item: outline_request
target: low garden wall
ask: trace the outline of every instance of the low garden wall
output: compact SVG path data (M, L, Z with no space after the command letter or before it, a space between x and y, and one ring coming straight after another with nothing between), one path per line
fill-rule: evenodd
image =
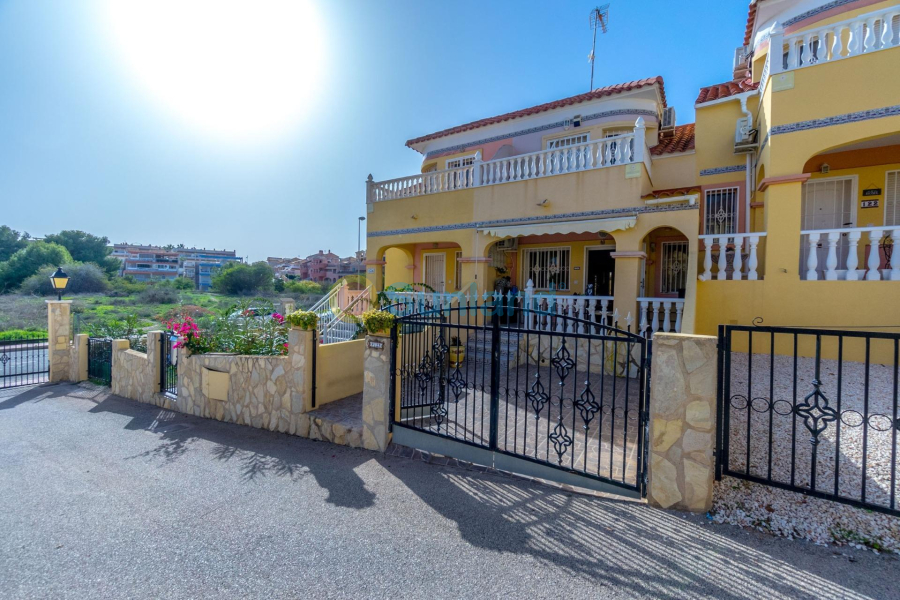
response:
M316 406L319 407L340 399L363 392L364 353L366 341L358 340L320 345L317 349L316 374Z

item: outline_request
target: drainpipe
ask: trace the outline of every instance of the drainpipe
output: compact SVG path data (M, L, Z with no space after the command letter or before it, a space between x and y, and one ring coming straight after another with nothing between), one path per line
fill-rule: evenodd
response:
M746 153L746 159L745 182L745 232L750 233L750 210L752 163L751 153ZM746 96L740 96L740 104L741 108L748 120L749 128L753 129L753 115L748 109Z

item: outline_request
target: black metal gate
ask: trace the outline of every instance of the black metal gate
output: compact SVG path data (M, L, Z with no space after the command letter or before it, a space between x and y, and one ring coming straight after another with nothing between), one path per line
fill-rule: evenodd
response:
M160 337L159 349L160 355L160 392L171 397L177 397L177 349L175 346L180 338L176 334L167 332L161 332Z
M729 476L881 512L900 514L897 497L900 492L897 461L900 420L898 413L898 386L900 382L900 334L895 333L756 326L728 326L719 326L719 385L717 477Z
M111 385L112 353L112 340L107 338L96 338L92 337L88 339L88 378L92 382L107 386Z
M511 471L520 472L588 487L642 495L645 487L646 418L649 389L649 341L636 334L565 315L559 311L516 306L513 310L525 312L525 318L508 318L505 300L499 297L484 303L447 305L397 318L392 334L395 342L392 369L394 441L408 445L428 445L430 450Z
M45 333L36 333L32 335L24 334L20 339L0 341L0 389L43 383L49 380L48 340Z

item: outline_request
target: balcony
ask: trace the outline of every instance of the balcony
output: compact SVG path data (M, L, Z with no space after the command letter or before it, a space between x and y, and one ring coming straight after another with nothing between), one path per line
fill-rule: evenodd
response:
M801 278L806 280L849 281L865 280L870 281L886 280L900 281L900 256L892 256L895 241L900 239L900 227L867 227L857 228L801 231Z
M371 175L367 183L367 203L378 202L535 179L631 164L643 164L649 174L651 170L650 154L645 139L645 122L639 118L633 132L561 148L550 149L482 162L479 150L472 164L456 168L430 172L378 182L373 181Z

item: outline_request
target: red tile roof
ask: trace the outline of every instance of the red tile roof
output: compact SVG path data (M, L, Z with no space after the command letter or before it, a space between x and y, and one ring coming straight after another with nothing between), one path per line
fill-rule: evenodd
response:
M758 0L753 0L749 6L748 10L748 14L743 45L745 46L749 45L754 27L758 4Z
M694 123L676 126L672 136L660 139L659 144L650 149L651 154L655 156L672 153L676 153L689 151L695 149L695 124Z
M426 141L443 137L491 125L572 105L658 84L663 107L667 106L663 80L661 76L599 88L590 92L516 111L454 127L424 136L408 140L406 146L411 147L416 144Z
M696 104L699 104L719 99L728 97L745 92L755 90L759 87L759 82L753 83L749 78L741 81L731 81L706 87L700 89L699 94L696 100Z

